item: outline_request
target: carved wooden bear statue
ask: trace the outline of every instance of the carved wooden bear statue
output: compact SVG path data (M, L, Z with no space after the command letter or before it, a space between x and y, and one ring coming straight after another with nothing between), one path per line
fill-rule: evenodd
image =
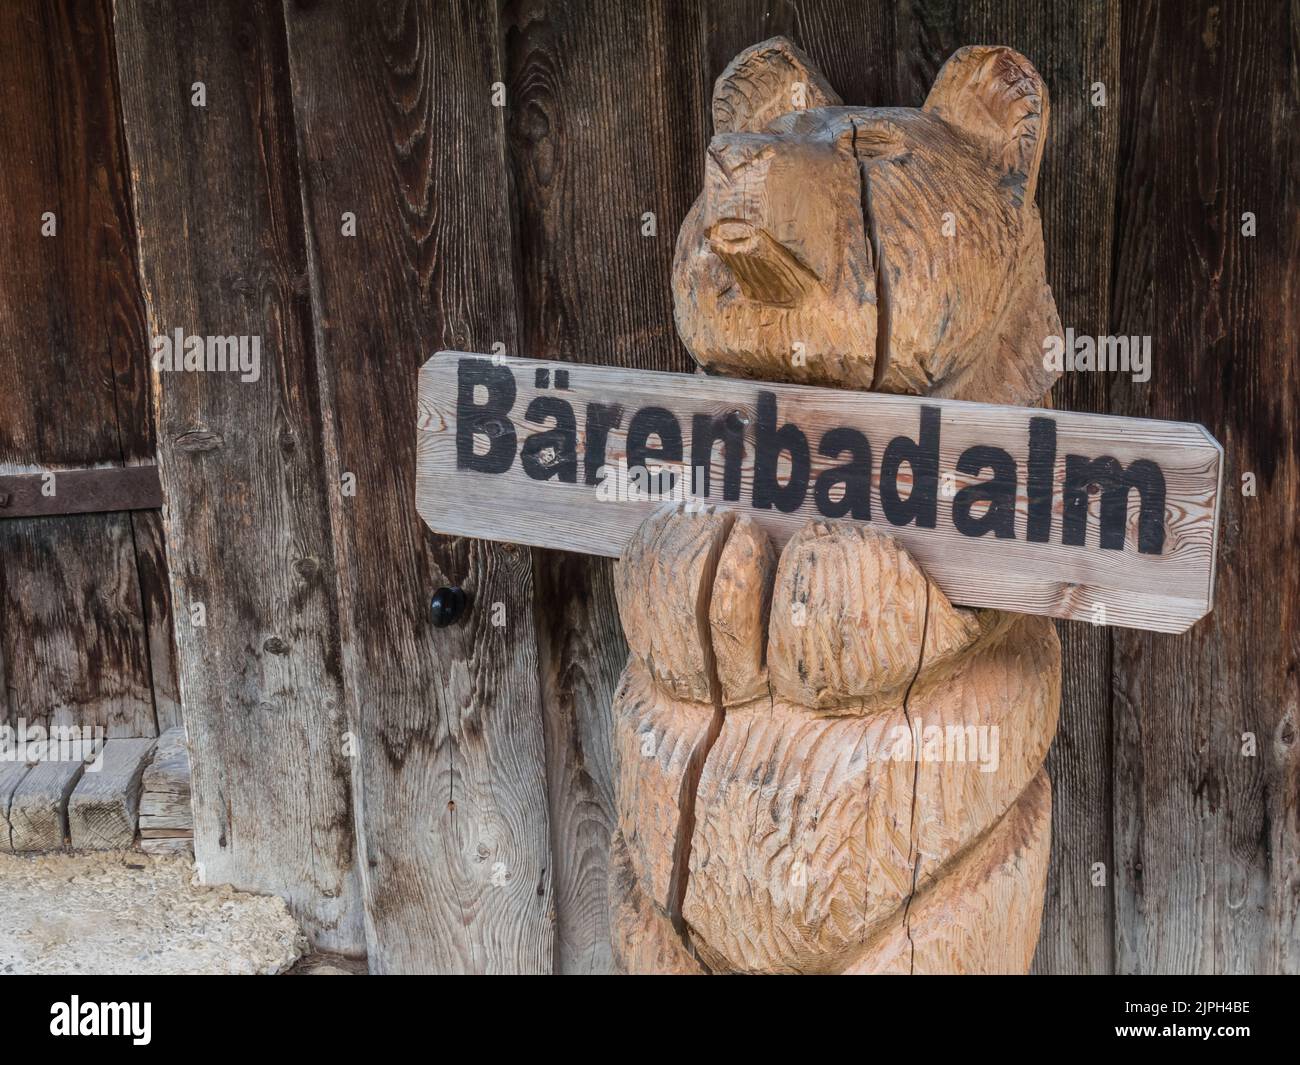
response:
M1059 713L1060 651L1053 623L1044 618L954 607L898 544L875 526L812 522L779 555L753 521L721 509L693 513L677 507L648 519L618 564L616 588L631 655L614 703L619 813L610 883L615 957L625 971L699 973L1021 972L1029 967L1040 924L1050 832L1050 790L1042 765ZM845 107L801 52L779 37L738 55L716 84L704 191L683 223L673 279L678 330L702 367L730 375L1008 403L1038 403L1054 379L1042 366L1043 339L1061 330L1044 271L1041 228L1033 198L1049 110L1046 90L1032 65L1007 47L966 47L946 62L922 109Z

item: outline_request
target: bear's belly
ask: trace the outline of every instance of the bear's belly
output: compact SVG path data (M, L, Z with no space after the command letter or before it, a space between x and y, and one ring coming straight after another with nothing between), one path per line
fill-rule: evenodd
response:
M678 923L701 960L714 972L840 972L859 968L904 970L931 956L944 971L1018 968L1013 959L1003 966L995 950L1016 949L995 936L985 948L945 940L947 881L964 884L961 904L993 906L981 934L1011 919L1037 932L1024 907L1040 907L1051 802L1040 768L1055 729L1059 692L1059 647L1052 622L1042 618L1016 618L898 706L833 715L767 697L728 708L715 741L711 736L712 707L672 697L655 684L638 660L630 661L614 708L620 775L621 836L636 885L669 921L682 888L671 856L683 857L680 834L690 830L689 867Z

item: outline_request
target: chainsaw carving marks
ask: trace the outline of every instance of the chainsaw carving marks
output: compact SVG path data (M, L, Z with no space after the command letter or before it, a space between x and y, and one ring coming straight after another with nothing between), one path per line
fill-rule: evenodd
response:
M676 507L649 519L616 568L617 590L631 654L614 707L620 820L615 842L615 954L628 971L807 973L862 971L1015 972L1027 968L1036 940L1047 860L1050 801L1042 762L1055 729L1060 683L1058 642L1048 619L955 609L895 542L867 527L812 522L786 546L778 562L763 532L748 517ZM934 760L915 738L943 735L950 749ZM958 735L965 754L950 757Z
M1049 852L1050 790L1042 765L1056 727L1061 683L1059 639L1047 618L956 608L899 543L875 527L813 520L776 551L752 517L677 503L648 518L616 566L616 592L631 653L613 708L619 775L611 893L615 959L628 972L725 973L1026 972L1037 940ZM679 232L673 283L678 331L702 367L735 376L1018 404L1038 402L1053 381L1038 352L1060 323L1044 277L1041 229L1033 199L1048 114L1047 92L1028 62L1008 48L963 48L945 64L922 110L847 108L791 44L776 38L738 55L716 84L704 190Z
M715 134L706 155L704 189L679 231L673 278L677 330L702 367L728 375L1013 404L1037 404L1056 376L1042 365L1042 339L1062 332L1045 276L1040 220L1033 200L1048 118L1047 91L1027 61L1009 48L971 47L960 50L944 65L922 109L843 107L795 47L779 39L743 51L717 81L714 105Z

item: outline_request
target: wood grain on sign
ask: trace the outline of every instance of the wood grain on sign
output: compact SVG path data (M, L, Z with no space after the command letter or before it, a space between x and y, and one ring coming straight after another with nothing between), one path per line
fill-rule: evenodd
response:
M619 555L636 527L665 500L636 498L634 478L617 470L667 463L680 480L690 469L694 419L704 418L721 437L744 440L734 485L724 490L725 442L714 448L710 491L698 499L750 511L779 546L812 517L841 517L852 501L905 545L954 602L1172 632L1183 631L1210 609L1222 450L1201 426L669 374L586 367L442 351L421 370L417 502L422 518L437 531L613 556ZM985 483L988 466L970 465L972 454L991 461L988 448L1004 448L1016 465L1013 536L958 532L953 513L966 487ZM1165 497L1160 509L1156 492L1109 491L1093 474L1073 476L1080 506L1072 524L1062 510L1075 455L1082 465L1109 456L1127 470L1140 461L1157 466ZM824 436L844 426L862 435L870 446L870 501L829 491L826 503L814 503L814 481L850 460L846 435ZM791 451L778 451L767 477L755 459L755 437L760 434L781 449L802 436L811 455L806 473L790 475ZM459 467L457 405L465 414L467 448L499 454L502 473ZM908 510L913 489L937 497L932 529L895 521ZM1044 435L1054 425L1055 448L1028 460L1030 431ZM1101 523L1103 504L1114 497L1129 502L1121 525L1114 516ZM918 454L918 470L907 459L897 462L882 497L881 468L895 455ZM1124 538L1120 549L1100 549L1097 535L1107 527ZM1085 544L1064 543L1070 525L1087 530ZM1049 495L1044 473L1033 503L1035 466L1052 470ZM600 466L608 466L619 486L603 485L599 496ZM574 450L569 452L563 430L571 418ZM1027 542L1029 523L1046 542ZM756 490L772 505L753 507ZM938 440L925 441L927 421ZM988 516L977 503L969 515Z

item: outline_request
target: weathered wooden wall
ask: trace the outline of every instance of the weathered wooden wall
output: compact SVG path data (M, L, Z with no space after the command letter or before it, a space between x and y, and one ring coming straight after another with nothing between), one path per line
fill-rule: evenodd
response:
M115 89L110 4L69 2L0 4L0 474L57 471L72 468L133 465L153 459L154 435L149 409L146 331L136 263L136 243L119 101ZM180 722L160 514L156 511L8 519L0 499L0 724L103 726L109 737L151 737Z
M69 347L89 359L85 314L111 314L97 364L116 352L118 410L143 404L146 335L160 329L263 335L264 378L257 386L167 378L156 383L185 716L198 746L198 848L210 874L287 893L321 942L368 953L375 971L603 971L610 965L604 883L613 791L607 709L624 655L606 562L435 538L421 528L413 503L415 368L440 346L678 370L692 366L674 331L668 281L675 233L701 182L712 81L738 49L779 32L801 44L848 103L919 105L945 57L964 43L1009 43L1033 59L1052 90L1052 118L1038 193L1052 284L1064 324L1083 334L1151 334L1155 367L1147 385L1116 375L1066 375L1053 396L1059 407L1202 421L1227 448L1227 495L1215 614L1181 638L1063 624L1066 684L1060 731L1048 763L1055 793L1053 855L1038 972L1300 971L1300 586L1296 339L1297 208L1296 55L1300 16L1284 5L1181 3L723 0L711 3L241 2L210 6L117 0L111 26L103 4L7 8L3 102L5 278L0 312L3 462L103 459L85 436L40 428L32 412L69 404L69 422L104 421L84 375L33 381L15 349ZM89 534L45 518L0 526L10 711L42 682L25 648L31 581L52 581L49 559L82 552ZM8 236L34 226L51 196L84 204L70 224L107 242L110 252L84 261ZM470 588L476 607L464 628L432 630L426 597L450 580ZM102 688L146 683L136 650L96 681ZM98 615L67 609L69 639L91 643ZM122 433L121 461L149 453L153 439ZM46 162L20 174L8 164L25 144ZM207 630L188 624L195 601L208 606ZM206 108L189 101L197 80L207 84ZM1239 493L1242 474L1255 474L1258 495ZM121 541L96 533L93 551Z

